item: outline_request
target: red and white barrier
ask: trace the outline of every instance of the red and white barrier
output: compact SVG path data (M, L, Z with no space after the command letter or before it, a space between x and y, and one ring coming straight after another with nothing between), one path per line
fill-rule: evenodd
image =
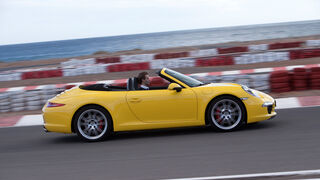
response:
M269 92L270 87L273 92L286 92L291 90L292 82L291 84L289 71L293 70L298 72L294 86L298 91L300 87L306 85L299 81L302 79L301 68L310 68L312 73L308 81L311 81L311 87L316 88L320 87L319 81L320 71L320 64L315 64L311 65L305 65L269 68L252 69L231 71L203 73L198 73L189 75L206 82L234 82L247 85L258 90ZM5 112L42 109L41 108L47 100L53 97L60 92L78 85L85 85L99 83L111 84L125 87L127 79L121 79L117 80L87 82L73 83L50 85L32 86L23 87L5 88L0 88L0 112L5 113ZM169 83L157 77L151 77L151 86L161 86ZM271 71L270 82L269 86L269 74ZM249 75L247 74L257 73L259 74Z
M320 40L308 40L304 42L296 42L278 43L266 44L250 45L246 47L237 47L219 48L195 50L188 52L164 53L150 54L123 55L119 57L110 57L92 58L81 60L73 59L61 63L62 68L43 68L27 70L8 71L0 73L0 81L5 81L31 79L56 77L69 76L74 76L88 74L95 74L109 72L116 72L136 70L157 69L163 67L177 68L203 66L214 66L240 64L247 64L265 62L300 59L316 57L320 57L320 49L306 49L292 50L281 52L269 52L249 54L244 54L223 56L217 56L220 54L263 51L277 49L302 47L304 43L308 47L320 46ZM206 57L201 59L193 59L198 57Z
M238 56L234 58L235 64L248 64L264 62L271 62L278 61L289 60L289 52L265 52L267 53L250 54L246 54Z

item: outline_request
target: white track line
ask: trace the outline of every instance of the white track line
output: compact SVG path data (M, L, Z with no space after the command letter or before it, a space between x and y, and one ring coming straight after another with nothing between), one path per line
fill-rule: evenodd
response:
M32 126L41 125L45 124L43 122L43 118L41 114L37 115L26 115L21 118L15 125L16 126Z
M277 106L276 109L280 109L295 108L301 107L301 105L296 97L293 97L289 98L282 98L276 99Z
M213 176L201 177L185 178L167 179L165 180L213 180L226 179L230 179L249 178L254 178L271 177L282 176L286 176L301 175L299 176L308 175L320 175L320 169L316 169L318 170L312 170L296 171L280 172L266 173L248 174L237 175L219 176Z

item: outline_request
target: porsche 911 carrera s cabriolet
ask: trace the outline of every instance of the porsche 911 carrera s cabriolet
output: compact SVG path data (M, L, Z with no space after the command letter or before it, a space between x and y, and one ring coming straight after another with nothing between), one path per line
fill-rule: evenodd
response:
M175 71L167 68L164 68L158 72L159 76L169 82L168 86L162 87L154 87L147 90L139 90L136 78L129 78L127 82L127 87L114 86L106 84L96 84L76 87L61 93L48 101L43 108L44 130L50 132L73 133L77 133L78 136L87 141L98 141L106 138L113 132L167 128L194 126L210 126L220 131L231 131L237 129L246 124L270 119L276 116L275 108L276 104L275 100L270 96L262 92L247 87L242 85L231 83L215 83L205 84L193 78Z

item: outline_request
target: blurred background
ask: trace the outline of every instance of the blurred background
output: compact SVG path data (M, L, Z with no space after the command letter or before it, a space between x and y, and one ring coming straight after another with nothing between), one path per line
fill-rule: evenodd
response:
M47 100L66 90L75 86L102 83L125 86L129 77L137 76L140 71L148 71L151 76L151 86L166 86L167 82L158 77L155 72L164 67L170 68L191 76L206 83L230 82L242 84L267 93L277 99L303 97L308 97L302 102L294 100L294 105L320 105L320 1L316 0L185 0L174 1L169 0L0 0L0 127L42 125L41 109ZM176 172L182 177L189 172L189 176L195 175L210 174L212 169L202 171L202 162L207 167L214 165L218 170L212 172L219 174L247 173L247 168L238 166L243 162L248 162L248 169L261 172L254 168L266 169L270 171L298 169L303 169L305 164L310 164L309 168L314 168L319 164L316 159L319 147L314 145L318 137L318 109L284 111L279 118L284 122L294 122L291 128L282 128L281 124L272 131L274 124L255 127L262 130L262 134L250 134L257 132L252 128L240 135L241 143L237 140L238 134L230 134L231 139L214 134L222 139L211 143L212 137L205 131L193 130L196 145L185 143L185 138L179 139L179 135L184 134L184 130L173 133L181 144L174 142L167 144L168 138L159 144L146 141L155 148L145 147L144 139L135 133L136 140L131 147L137 147L138 151L128 152L122 151L127 144L114 142L114 148L120 155L116 158L128 157L126 159L145 158L144 149L150 148L158 155L152 161L167 154L177 158L176 152L185 152L184 160L174 162L170 160L157 163L142 163L141 167L153 172L148 174L138 171L130 171L131 166L126 168L128 173L122 173L117 170L126 166L120 162L113 171L108 172L111 179L145 179L161 178L174 167L170 177L177 176ZM43 140L39 129L23 129L11 131L4 128L0 130L0 150L0 177L20 179L4 161L35 179L56 175L37 162L47 160L42 149L66 164L66 166L52 165L53 160L49 158L49 164L55 170L64 172L58 177L71 176L85 167L79 161L63 161L69 157L82 158L88 151L92 154L98 153L105 160L113 157L106 156L104 149L115 150L100 144L99 150L86 146L81 153L73 153L82 148L74 138L64 139L55 135L46 135L56 139L52 141ZM212 155L205 148L199 150L201 158L187 159L194 156L187 149L197 152L202 145L200 142L209 142L212 151L216 150L215 143L228 148L219 150L228 154L219 160L220 164L210 164L206 159ZM251 152L253 144L259 144L264 153L258 154L250 161L252 154L246 154L246 158L242 159L242 152ZM248 137L260 137L268 144L263 144L257 139L251 139L252 144L244 143ZM67 164L71 162L76 167L73 173L66 172ZM103 177L104 169L90 169L97 173L95 177ZM296 148L296 139L301 140L300 145L309 145L308 148ZM294 161L298 153L306 155L298 163ZM49 146L58 151L58 155L45 148L44 144ZM27 159L24 168L19 168L20 159ZM77 178L92 178L82 171ZM126 143L130 135L119 136ZM313 120L308 124L301 123L301 119ZM150 136L167 136L171 133L155 134ZM280 155L268 154L270 148ZM293 130L298 137L289 139ZM234 146L225 146L224 142L233 142ZM233 169L221 168L224 163ZM93 168L99 160L90 162ZM29 115L21 124L20 118ZM235 159L236 164L225 160ZM75 147L65 144L76 143ZM170 147L162 152L162 147ZM257 164L257 159L264 163ZM109 163L108 168L114 168ZM308 142L302 140L310 138ZM286 140L291 143L285 145ZM34 169L41 169L40 173ZM136 174L135 178L130 174Z

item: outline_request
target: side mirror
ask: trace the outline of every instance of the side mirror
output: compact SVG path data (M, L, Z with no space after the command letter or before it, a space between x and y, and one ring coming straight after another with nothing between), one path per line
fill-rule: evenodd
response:
M168 90L176 90L174 91L179 92L183 89L182 88L179 84L175 83L171 83L170 85L169 83Z

